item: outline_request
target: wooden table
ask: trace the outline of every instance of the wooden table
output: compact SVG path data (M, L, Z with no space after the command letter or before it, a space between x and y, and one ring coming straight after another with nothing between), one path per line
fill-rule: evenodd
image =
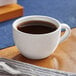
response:
M71 72L75 72L76 74L76 28L75 28L71 30L73 31L72 32L71 35L68 39L61 43L53 54L47 58L40 60L31 60L26 58L22 56L16 47L16 46L11 47L4 49L0 50L0 57L8 58L9 59L13 59L21 61L26 62L39 66L50 68L61 70Z

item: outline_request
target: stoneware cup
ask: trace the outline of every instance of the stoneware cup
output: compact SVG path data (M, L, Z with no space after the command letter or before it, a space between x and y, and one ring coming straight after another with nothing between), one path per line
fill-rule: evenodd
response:
M28 58L33 59L40 59L45 58L49 56L54 52L58 45L60 43L69 37L71 31L69 26L67 24L61 23L57 20L54 18L46 16L37 15L33 15L31 16L27 16L17 19L13 24L13 35L15 43L15 44L21 53L23 55ZM43 34L31 34L22 32L17 29L17 26L21 23L29 21L31 21L32 20L38 20L45 21L55 24L57 28L55 31L49 33ZM61 34L61 30L64 29L65 31L64 35L62 37Z

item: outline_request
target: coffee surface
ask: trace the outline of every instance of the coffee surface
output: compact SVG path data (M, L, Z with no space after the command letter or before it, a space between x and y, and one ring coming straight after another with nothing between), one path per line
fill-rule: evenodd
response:
M56 25L49 22L41 21L37 21L33 20L35 21L30 21L24 22L18 25L17 29L22 32L26 33L35 34L43 34L52 32L56 30L57 29Z

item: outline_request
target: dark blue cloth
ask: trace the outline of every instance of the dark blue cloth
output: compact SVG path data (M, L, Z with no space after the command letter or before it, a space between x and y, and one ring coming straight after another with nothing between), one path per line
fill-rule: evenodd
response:
M24 16L31 15L44 15L53 17L57 19L61 22L67 23L67 24L72 28L76 27L76 0L71 0L73 1L67 0L18 0L18 3L24 7ZM11 46L15 45L14 44L12 32L12 24L14 20L15 22L15 19L14 19L12 20L11 20L0 23L0 49L5 48Z

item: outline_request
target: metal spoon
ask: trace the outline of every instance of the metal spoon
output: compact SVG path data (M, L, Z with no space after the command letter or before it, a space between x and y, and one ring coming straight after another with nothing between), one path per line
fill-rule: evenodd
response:
M2 65L3 70L11 74L23 74L18 70L17 70L10 66L5 62L2 62L1 60L0 65L1 67Z

